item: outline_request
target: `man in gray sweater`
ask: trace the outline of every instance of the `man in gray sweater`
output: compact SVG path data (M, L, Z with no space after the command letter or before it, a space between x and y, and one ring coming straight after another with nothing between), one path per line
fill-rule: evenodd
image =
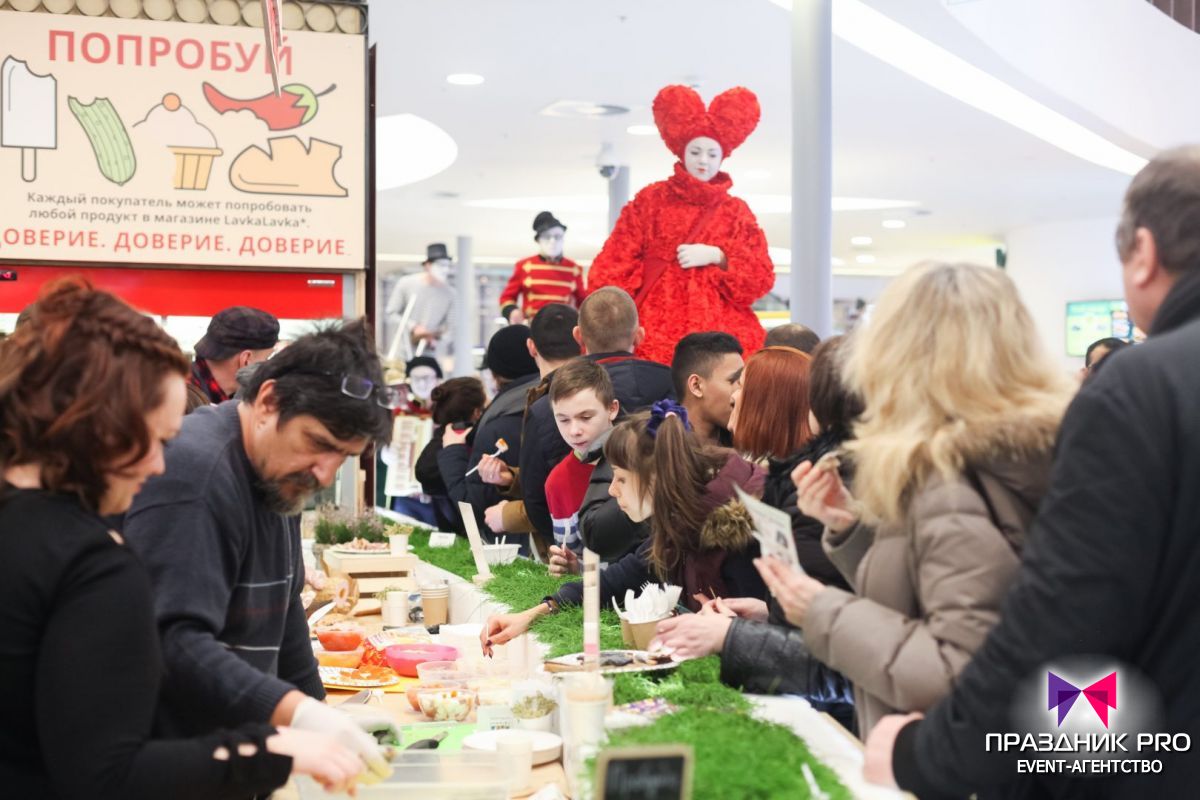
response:
M304 577L297 515L314 492L332 484L342 463L390 436L394 394L385 384L368 328L362 321L339 325L301 338L256 370L240 399L201 409L186 418L179 435L165 447L165 473L149 480L125 519L124 533L150 570L167 673L160 706L159 728L165 735L186 736L251 721L334 732L375 767L379 751L353 720L320 702L324 695L300 598Z

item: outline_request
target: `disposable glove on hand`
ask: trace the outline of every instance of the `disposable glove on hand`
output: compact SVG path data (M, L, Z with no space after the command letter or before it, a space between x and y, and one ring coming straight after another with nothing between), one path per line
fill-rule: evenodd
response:
M364 777L364 782L374 782L388 777L393 772L375 738L364 730L357 717L311 698L306 698L297 705L290 727L329 734L361 758L374 778L369 775Z

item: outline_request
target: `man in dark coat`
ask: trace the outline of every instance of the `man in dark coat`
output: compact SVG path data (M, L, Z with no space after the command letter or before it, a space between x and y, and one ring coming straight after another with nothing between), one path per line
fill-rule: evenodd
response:
M467 442L468 430L456 431L448 428L443 439L443 446L437 457L438 467L451 502L469 502L475 511L480 532L489 531L484 519L484 511L501 500L500 488L481 481L479 472L471 472L485 455L496 454L499 441L504 439L505 451L498 457L511 467L517 465L521 451L521 427L527 391L540 380L538 367L528 348L529 328L523 325L512 325L500 329L489 342L483 366L491 371L500 389L480 419L469 447Z
M588 357L603 365L610 375L623 415L644 409L672 393L670 369L664 365L634 357L633 352L645 333L639 323L636 305L628 293L615 287L605 287L589 295L581 305L576 336ZM526 512L539 534L547 541L552 541L551 519L545 497L544 484L551 469L571 451L558 431L548 397L543 397L532 405L526 418L520 464L520 473Z
M1061 427L1051 487L1031 531L1020 573L1003 606L1001 620L959 678L955 690L920 719L918 715L884 717L868 737L866 773L869 780L897 783L923 798L983 796L1157 798L1193 797L1200 782L1200 630L1195 621L1200 602L1200 365L1200 148L1192 147L1162 153L1135 177L1127 192L1117 238L1127 302L1134 322L1150 334L1147 342L1107 357L1104 368L1080 390ZM1152 711L1156 694L1163 710L1159 719L1139 722L1136 731L1191 735L1191 752L1138 751L1133 732L1126 743L1131 762L1161 760L1161 772L1111 770L1101 774L1019 775L1017 759L1033 759L1036 753L998 750L994 734L1029 733L1009 715L1023 685L1038 689L1023 711L1045 716L1055 739L1069 727L1054 728L1054 701L1047 712L1048 669L1085 655L1095 663L1076 682L1117 672L1117 696L1087 690L1089 703L1075 702L1074 713L1095 721L1097 704L1105 710L1103 734L1123 728L1123 720ZM1130 691L1137 671L1149 682L1142 697ZM1047 758L1072 760L1072 753L1056 751Z

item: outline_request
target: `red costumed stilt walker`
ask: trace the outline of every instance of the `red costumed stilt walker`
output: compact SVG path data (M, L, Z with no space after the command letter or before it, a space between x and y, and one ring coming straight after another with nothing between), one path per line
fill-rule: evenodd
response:
M760 110L755 94L742 87L731 89L715 97L707 110L696 91L686 86L668 86L660 91L653 102L654 120L667 147L680 159L671 178L646 186L625 206L602 251L593 262L588 276L589 290L611 285L624 289L635 298L646 337L637 352L641 357L670 365L676 343L686 334L699 331L723 331L736 335L748 355L762 346L765 333L750 306L774 285L774 271L764 235L746 203L728 193L733 181L720 168L721 161L746 139L759 122Z

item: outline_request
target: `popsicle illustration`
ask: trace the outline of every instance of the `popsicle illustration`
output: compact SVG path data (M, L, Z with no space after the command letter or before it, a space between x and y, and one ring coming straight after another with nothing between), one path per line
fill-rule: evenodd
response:
M34 182L37 174L37 149L57 149L57 81L53 75L38 75L30 70L26 62L8 55L0 66L0 146L21 149L21 172L24 182Z

